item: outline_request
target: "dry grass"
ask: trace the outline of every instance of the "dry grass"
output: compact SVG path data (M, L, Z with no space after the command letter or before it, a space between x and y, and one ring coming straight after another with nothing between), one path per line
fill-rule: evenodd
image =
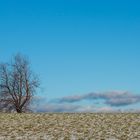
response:
M83 114L67 114L69 113L61 114L7 114L1 113L0 116L0 140L34 140L140 140L140 114L133 114L129 113L125 114L89 114L91 113Z

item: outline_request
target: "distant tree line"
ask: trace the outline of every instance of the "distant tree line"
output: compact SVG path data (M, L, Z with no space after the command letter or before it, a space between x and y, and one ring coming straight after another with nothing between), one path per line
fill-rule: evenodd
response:
M39 87L39 81L37 76L31 71L30 64L27 58L24 56L20 54L16 54L18 55L13 56L12 61L11 59L10 63L1 63L0 66L0 110L3 111L9 112L14 111L18 113L22 113L25 112L30 111L30 105L37 88Z

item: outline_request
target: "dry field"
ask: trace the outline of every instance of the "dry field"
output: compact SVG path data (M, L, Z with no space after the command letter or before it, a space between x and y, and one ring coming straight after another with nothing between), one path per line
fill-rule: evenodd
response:
M95 114L86 113L72 114L65 113L59 114L25 114L7 114L1 113L0 116L0 140L140 140L140 114L134 114L129 113L125 114L103 114L105 113Z

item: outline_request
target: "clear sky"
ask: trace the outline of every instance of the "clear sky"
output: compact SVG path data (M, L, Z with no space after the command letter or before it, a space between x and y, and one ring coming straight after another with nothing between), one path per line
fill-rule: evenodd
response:
M8 61L13 54L20 52L26 55L30 58L32 65L32 69L40 76L42 89L39 95L46 96L47 100L66 96L87 94L91 92L128 91L132 94L136 94L140 95L140 19L140 2L137 0L97 0L99 1L91 0L19 0L0 0L0 61Z

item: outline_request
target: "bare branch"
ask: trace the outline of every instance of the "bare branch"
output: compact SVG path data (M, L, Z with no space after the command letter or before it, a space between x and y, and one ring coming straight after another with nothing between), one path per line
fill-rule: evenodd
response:
M36 89L39 85L39 81L34 75L32 71L30 70L29 63L26 58L18 54L14 57L14 58L12 62L9 64L1 64L0 67L0 102L3 102L15 107L15 110L19 113L21 113L27 109L33 96Z

